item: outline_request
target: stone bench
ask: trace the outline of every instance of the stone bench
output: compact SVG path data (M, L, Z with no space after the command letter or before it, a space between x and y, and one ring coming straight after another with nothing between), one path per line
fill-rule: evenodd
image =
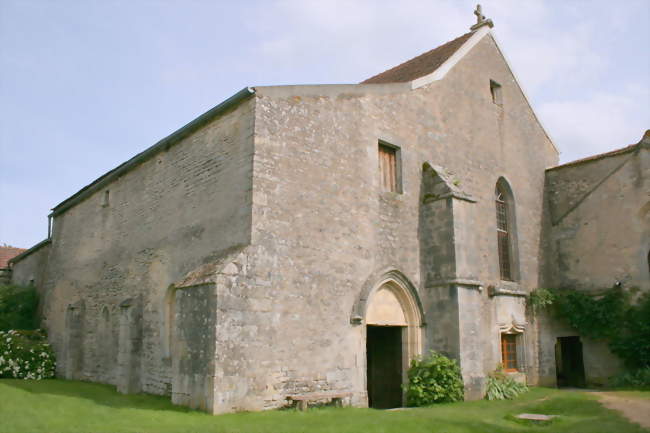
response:
M322 400L330 400L337 407L343 407L343 399L348 398L352 396L352 392L324 392L322 393L309 393L305 394L288 396L287 399L293 402L296 402L296 407L302 411L307 410L309 402L314 402Z

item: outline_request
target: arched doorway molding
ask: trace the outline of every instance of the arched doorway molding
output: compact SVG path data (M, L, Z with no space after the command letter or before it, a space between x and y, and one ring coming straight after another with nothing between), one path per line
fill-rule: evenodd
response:
M389 284L394 290L396 296L408 317L410 325L420 327L426 326L423 307L417 291L415 287L405 275L394 267L388 267L374 273L366 280L354 305L350 320L351 324L356 325L364 324L370 299L373 293L383 286Z
M415 288L405 275L394 268L388 268L372 275L363 287L352 312L351 323L355 325L363 325L364 345L366 349L366 388L368 392L369 405L373 407L391 407L395 404L399 405L400 397L395 395L396 390L399 394L402 385L407 382L407 373L410 361L422 353L424 317L421 301ZM379 378L386 377L383 372L395 371L389 365L396 366L395 359L401 359L401 378L390 372L388 383L382 379L382 384L372 392L372 387L377 386ZM387 398L391 401L390 406L386 405L386 395L380 397L376 393L376 389L392 389ZM378 354L378 350L382 352L386 350L392 354L384 355ZM405 403L403 391L401 391L401 404ZM384 361L392 358L387 366ZM385 359L377 364L378 358ZM381 339L382 345L376 345ZM373 395L378 398L373 401Z

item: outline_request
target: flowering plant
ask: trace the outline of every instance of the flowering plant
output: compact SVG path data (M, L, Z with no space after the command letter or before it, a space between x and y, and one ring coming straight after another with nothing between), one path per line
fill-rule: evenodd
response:
M11 330L7 331L0 331L0 378L8 378L31 379L39 380L54 377L55 369L55 356L50 346L47 342L47 338L44 330L24 331Z

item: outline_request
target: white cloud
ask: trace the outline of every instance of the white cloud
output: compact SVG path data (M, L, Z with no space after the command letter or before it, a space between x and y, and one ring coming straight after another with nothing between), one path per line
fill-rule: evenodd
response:
M606 2L553 2L538 0L483 0L483 12L495 21L495 33L537 112L563 152L561 160L566 161L613 149L637 140L649 118L648 109L641 107L642 94L648 95L647 83L638 83L634 92L624 85L613 87L604 86L604 79L612 80L612 72L620 74L624 72L612 59L611 47L603 45L603 39L630 20L634 8L642 10L642 4L627 8L613 8ZM306 82L352 82L369 77L464 33L474 21L474 1L403 0L398 2L367 0L346 1L282 0L259 11L253 25L265 36L257 49L263 64L291 80L293 71L301 71L301 77L310 70L305 64L317 65L318 71Z
M650 114L644 106L646 101L650 99L650 93L648 89L636 88L630 88L620 94L602 93L593 94L587 98L546 102L539 107L539 113L557 144L561 144L561 161L566 162L618 148L638 142L645 130L649 127Z
M404 0L396 2L366 0L352 1L340 1L285 0L256 11L257 18L252 21L252 29L264 36L258 50L262 61L284 70L291 70L309 63L316 65L325 65L318 77L326 82L339 81L353 82L375 74L458 36L471 25L471 10L459 8L457 2L449 1L434 2L417 0Z

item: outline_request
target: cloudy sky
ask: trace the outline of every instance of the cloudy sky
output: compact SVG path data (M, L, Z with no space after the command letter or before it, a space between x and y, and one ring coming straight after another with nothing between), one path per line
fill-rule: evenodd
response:
M84 0L70 1L0 0L0 242L27 248L46 237L46 217L51 208L105 172L138 153L245 86L280 84L356 83L465 33L474 20L475 1L455 0L221 0ZM494 31L541 120L559 148L563 162L637 142L650 124L650 0L589 1L571 0L482 0L484 13L495 21Z

